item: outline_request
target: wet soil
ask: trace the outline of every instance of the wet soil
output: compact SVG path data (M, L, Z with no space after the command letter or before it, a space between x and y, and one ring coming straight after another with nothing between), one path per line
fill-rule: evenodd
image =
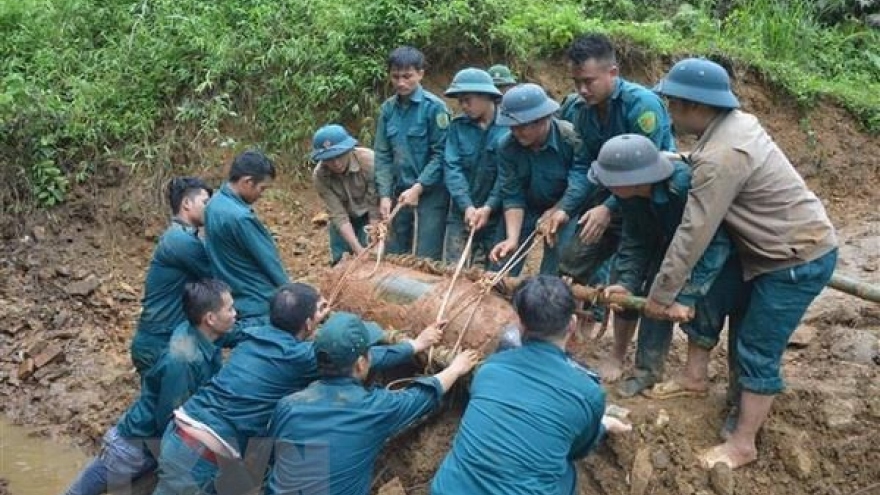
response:
M78 187L71 201L60 210L3 225L0 267L0 413L56 441L79 444L93 453L99 438L137 394L137 383L128 353L144 275L155 240L165 226L164 209L154 192L157 182L118 173L99 186ZM724 345L713 354L711 395L705 399L678 399L661 402L641 398L622 400L609 393L609 401L630 409L635 432L608 442L579 466L581 494L624 495L644 487L644 493L702 495L733 490L756 495L851 494L880 480L880 368L877 364L880 307L827 289L810 309L798 345L789 349L783 366L790 388L777 399L770 421L760 435L760 461L729 476L712 476L697 466L697 454L717 443L727 381ZM810 111L802 110L751 72L738 70L736 85L746 110L755 112L826 204L842 238L840 272L880 284L880 193L875 189L880 177L880 141L861 132L849 114L823 101ZM329 259L324 229L312 225L311 218L322 210L316 194L285 175L256 208L276 237L292 277L317 283ZM375 489L397 477L406 494L427 494L427 484L451 443L465 398L458 394L444 412L392 442L377 466ZM561 63L547 62L529 68L524 77L544 83L560 97L570 90ZM622 74L638 81L654 80L667 65L667 61L647 59L637 53L625 58ZM230 156L226 151L207 156L201 169L191 169L219 183ZM608 337L597 343L580 345L574 352L587 363L595 364L611 344ZM684 341L679 334L668 362L668 374L674 374L684 362ZM450 70L426 81L432 90L451 75Z

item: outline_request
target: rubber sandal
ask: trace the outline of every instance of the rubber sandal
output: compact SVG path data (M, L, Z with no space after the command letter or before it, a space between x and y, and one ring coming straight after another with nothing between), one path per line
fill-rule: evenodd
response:
M617 388L617 392L620 397L626 398L630 398L640 394L654 385L656 381L652 376L635 376L625 379Z
M668 380L654 385L652 389L644 391L644 395L650 398L658 400L663 400L686 397L701 398L708 396L708 390L699 390L687 389L677 382L672 380Z

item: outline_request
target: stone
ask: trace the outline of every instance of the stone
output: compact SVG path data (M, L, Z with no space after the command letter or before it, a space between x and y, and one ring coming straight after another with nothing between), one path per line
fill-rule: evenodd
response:
M653 476L653 466L651 462L651 452L649 448L643 447L636 454L633 463L632 471L630 477L630 495L643 495L647 492L648 486Z
M806 432L802 432L780 447L779 455L786 469L793 477L802 480L808 479L812 474L814 465L812 459L806 450L805 446L809 440Z
M826 425L830 428L835 429L842 429L851 426L855 423L858 405L855 400L851 399L832 398L825 401L822 407Z
M101 283L100 279L92 273L82 280L68 284L65 289L68 294L72 296L81 296L85 297L90 295L100 287Z
M59 329L63 327L70 319L71 315L67 310L62 310L57 313L53 319L52 325L54 329Z
M668 412L664 409L660 409L657 414L655 422L655 426L662 428L666 426L669 423L670 419Z
M668 468L670 464L670 457L668 452L664 448L660 448L653 451L651 455L651 460L652 464L655 469L663 470Z
M325 212L320 212L314 216L311 220L312 225L315 227L322 227L327 225L329 221L329 215Z
M406 495L406 492L399 478L395 477L390 481L382 486L378 491L378 495Z
M65 265L62 265L55 268L55 270L57 275L63 277L70 277L71 275L71 271L69 267Z
M873 358L878 354L878 339L874 334L868 331L851 328L847 328L834 333L834 339L831 347L831 351L834 357L839 360L852 362L857 364L870 365L874 363Z
M45 242L47 239L47 233L45 227L41 226L35 226L32 231L32 236L35 241L39 243Z
M718 495L734 495L734 479L732 469L725 463L719 462L714 465L710 471L709 476L710 485Z
M818 334L818 330L812 325L800 325L793 333L787 345L791 347L801 348L808 347L815 339Z
M48 364L57 360L63 356L63 349L59 346L54 344L49 346L35 357L34 358L34 363L37 369L42 368Z
M31 358L27 358L18 366L18 380L25 380L31 376L32 376L36 368L34 364L34 360Z

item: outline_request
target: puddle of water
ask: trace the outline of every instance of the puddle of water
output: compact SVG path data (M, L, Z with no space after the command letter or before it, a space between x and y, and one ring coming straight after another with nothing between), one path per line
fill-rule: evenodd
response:
M28 436L29 429L11 424L6 418L0 416L0 477L9 481L8 491L13 495L57 495L63 492L89 459L83 452L68 446L55 443L47 439Z

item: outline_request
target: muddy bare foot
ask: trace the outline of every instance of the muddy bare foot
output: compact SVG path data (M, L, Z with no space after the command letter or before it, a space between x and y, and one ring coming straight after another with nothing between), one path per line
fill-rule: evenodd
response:
M755 447L747 448L743 448L736 446L729 441L714 447L703 453L700 457L701 464L704 468L711 469L715 464L720 463L726 464L732 469L736 469L755 461L757 458L757 451Z
M615 382L619 380L623 373L623 369L624 365L623 360L612 356L608 356L599 363L598 368L599 374L604 382L609 383Z

